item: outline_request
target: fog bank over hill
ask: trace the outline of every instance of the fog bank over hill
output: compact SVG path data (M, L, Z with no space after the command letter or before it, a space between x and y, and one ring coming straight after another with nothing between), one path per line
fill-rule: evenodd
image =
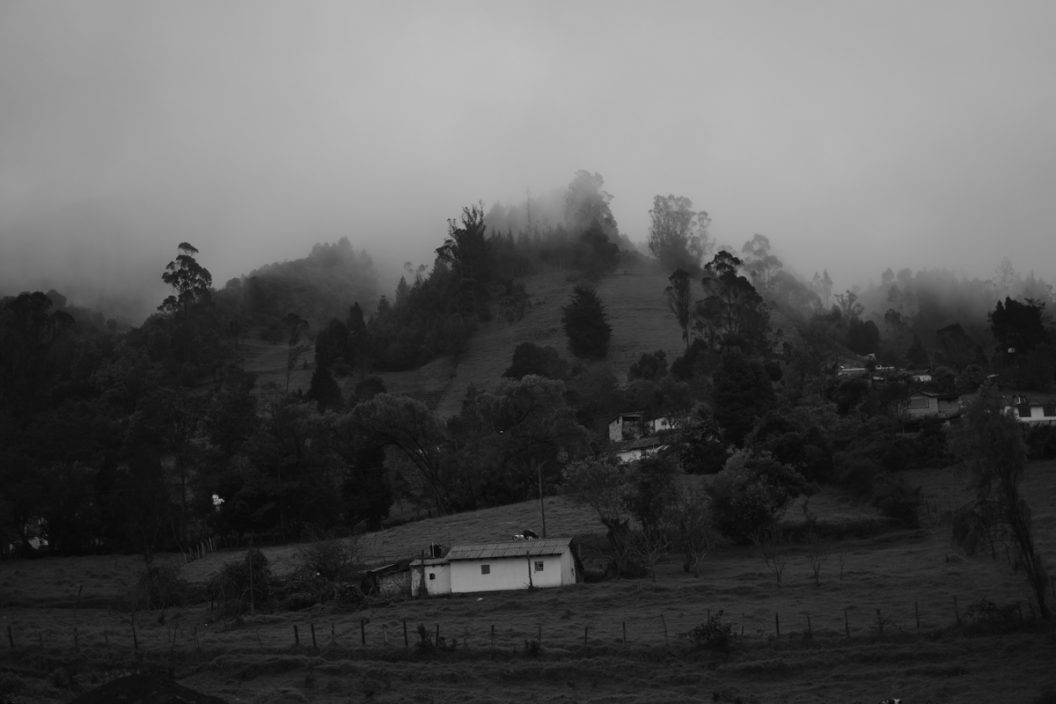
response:
M147 5L104 0L68 5L5 3L0 19L0 291L56 286L87 305L132 297L142 316L162 295L158 276L181 240L195 244L218 284L266 264L304 257L314 243L348 239L394 277L404 261L429 265L451 219L467 204L509 202L562 187L579 168L603 175L616 222L631 242L645 242L654 195L686 195L711 215L714 240L737 247L763 233L789 267L806 277L827 269L838 291L879 279L884 268L939 269L989 280L1006 256L1017 270L1052 280L1056 259L1051 184L1056 181L1056 89L1050 75L1056 50L1048 35L1056 6L1041 1L853 4L806 2L624 4L595 1L514 5L478 2L353 4L249 2Z

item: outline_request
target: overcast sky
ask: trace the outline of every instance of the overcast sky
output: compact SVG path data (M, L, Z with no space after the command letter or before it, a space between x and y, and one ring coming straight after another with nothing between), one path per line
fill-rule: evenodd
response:
M184 239L197 246L217 285L265 263L304 256L312 243L346 237L382 261L427 263L463 204L514 200L568 184L578 168L602 174L620 229L635 241L645 241L653 195L687 195L711 216L715 239L738 247L755 233L765 234L789 267L806 276L827 268L840 289L876 278L885 267L942 268L990 279L1004 256L1020 271L1056 279L1056 3L991 1L555 2L325 2L303 1L147 2L0 0L0 291L81 286L80 273L90 272L114 295L133 285L154 284Z

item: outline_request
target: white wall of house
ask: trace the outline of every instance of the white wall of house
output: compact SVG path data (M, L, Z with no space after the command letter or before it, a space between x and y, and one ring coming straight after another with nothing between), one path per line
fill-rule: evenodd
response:
M1045 425L1056 424L1056 406L1045 404L1027 404L1011 407L1011 411L1019 422L1031 425Z
M423 583L425 586L425 593L429 596L451 594L451 566L445 558L430 558L416 560L411 563L411 580L410 587L412 595L420 595Z
M555 587L576 582L574 562L570 549L561 554L485 558L451 561L450 588L452 593L525 589L531 585L537 588Z
M656 434L677 429L679 424L675 418L667 417L660 417L652 420L651 423L651 430L653 434Z
M642 418L641 414L635 413L622 414L611 420L608 427L609 437L610 441L615 442L622 442L625 440L638 438L641 434L641 428Z

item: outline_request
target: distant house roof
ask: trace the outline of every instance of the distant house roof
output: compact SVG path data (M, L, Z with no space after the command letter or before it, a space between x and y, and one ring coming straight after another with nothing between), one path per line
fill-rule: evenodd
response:
M942 400L954 400L961 398L961 394L952 392L941 392L930 390L920 390L910 395L918 395L935 398Z
M366 569L364 574L379 576L396 573L407 570L412 560L408 559L404 559L397 562Z
M469 545L454 545L446 557L449 561L497 558L554 555L563 553L569 546L571 538L525 540Z
M664 445L666 441L657 436L652 436L628 442L620 447L621 452L658 447Z
M632 418L639 419L643 418L644 414L642 411L626 411L628 412L623 412L611 417L609 423L615 422L624 419Z
M1032 391L1009 390L1004 392L1004 398L1011 401L1014 404L1027 404L1036 405L1051 404L1056 402L1056 394L1052 393Z

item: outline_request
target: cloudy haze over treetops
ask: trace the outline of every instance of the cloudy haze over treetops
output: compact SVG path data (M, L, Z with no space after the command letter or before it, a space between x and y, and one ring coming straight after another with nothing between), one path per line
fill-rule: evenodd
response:
M621 232L644 243L654 194L686 195L711 214L713 238L738 247L756 233L765 234L788 266L806 276L827 268L839 289L878 278L884 267L942 268L990 279L1004 256L1019 270L1051 279L1056 272L1056 95L1055 3L1047 2L282 2L5 2L0 6L0 294L49 287L87 299L91 281L107 300L140 290L146 313L164 297L160 274L181 240L194 243L218 284L267 263L304 256L312 244L346 236L383 266L428 263L446 233L446 221L471 202L511 202L567 185L578 168L602 174Z

